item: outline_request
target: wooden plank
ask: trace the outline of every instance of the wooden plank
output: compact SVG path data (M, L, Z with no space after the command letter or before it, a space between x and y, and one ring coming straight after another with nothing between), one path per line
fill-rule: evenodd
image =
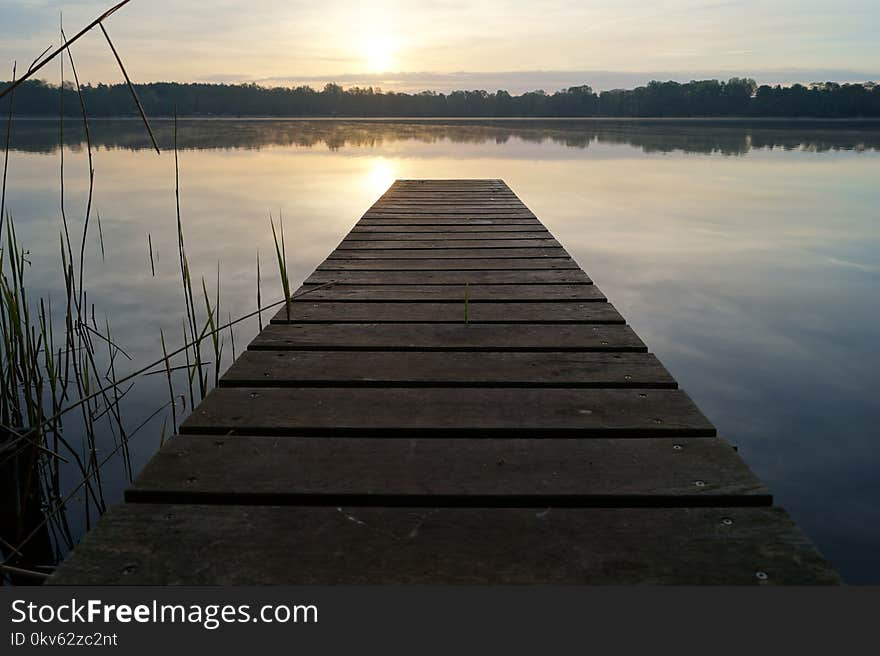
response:
M398 197L407 195L429 197L457 194L465 195L474 193L474 187L458 187L464 190L461 192L451 192L447 188L443 187L436 189L399 187L397 188L391 188L380 198ZM484 197L491 194L500 195L507 195L515 198L516 196L508 186L503 185L485 186L476 186L479 191L478 197Z
M500 193L496 194L490 193L474 194L432 193L421 193L404 196L396 194L382 197L375 202L373 207L379 207L387 205L469 205L477 207L489 207L498 206L522 208L526 207L521 200L508 194Z
M505 191L511 191L509 186L501 179L487 180L470 178L458 180L448 179L431 180L425 179L401 180L396 181L388 190L389 193L398 193L403 191L412 192L421 192L427 189L440 188L438 189L459 188L466 190L488 188L497 189Z
M512 193L510 187L500 180L490 183L473 180L454 183L450 182L441 184L430 182L417 185L413 183L389 189L389 193L382 197L404 192L411 193L435 193L474 192L485 193L489 192Z
M532 212L523 210L503 209L490 210L475 209L433 208L422 210L411 208L405 209L399 208L389 209L372 209L365 213L362 218L398 218L421 217L477 216L481 218L500 218L504 217L515 218L536 218Z
M180 435L168 440L124 494L128 502L268 504L275 505L341 505L549 507L759 506L772 504L771 496L728 443L719 438L552 439L485 439L481 440L369 438L222 436Z
M444 213L449 211L460 214L502 212L531 212L526 206L519 202L493 202L471 201L458 201L447 199L435 201L404 201L398 202L391 200L377 203L370 208L370 212L396 212L400 211L411 212L436 212Z
M398 437L419 430L426 436L469 437L662 437L675 436L710 437L715 435L715 429L683 391L664 389L639 390L623 389L487 388L372 388L350 387L246 388L220 387L212 390L180 427L180 433L230 433L264 435L337 435Z
M477 178L434 178L430 179L420 178L414 178L410 179L402 178L396 180L389 188L389 190L395 190L405 188L423 188L435 186L460 186L464 187L471 186L495 186L507 189L509 188L506 184L503 179Z
M313 302L323 301L346 302L382 302L393 301L400 302L423 301L448 302L463 302L466 293L470 301L485 301L489 302L510 301L528 302L533 301L547 302L564 300L575 301L607 301L606 296L593 284L576 284L574 285L470 285L466 288L462 285L338 285L317 289L312 286L303 286L296 291L295 296L308 291L308 301Z
M466 305L462 302L350 302L341 303L326 301L313 303L305 296L286 304L273 318L271 322L380 323L465 323L466 319L473 324L486 323L570 323L607 324L625 323L623 318L612 305L604 302L558 301L554 302L471 302Z
M569 270L498 270L402 271L359 271L317 270L305 280L304 284L315 285L328 283L377 285L382 284L448 285L481 284L567 284L591 282L584 272L578 269Z
M416 217L411 219L379 218L362 218L355 224L361 227L372 226L400 226L404 225L413 226L472 226L476 227L485 226L511 226L538 227L543 225L537 219L529 218L502 218L498 219L467 217L450 217L431 219L425 219Z
M500 259L511 260L516 259L563 258L570 261L568 253L561 247L554 248L492 249L447 249L431 251L427 250L385 249L357 250L336 250L330 253L325 264L338 259L437 259L475 259L479 260L490 259Z
M412 198L417 200L468 197L480 200L496 198L512 199L521 202L519 198L507 187L494 188L490 187L482 187L475 191L473 188L460 191L452 191L448 189L394 189L381 196L376 202L405 198Z
M393 190L379 198L377 202L404 197L429 198L457 198L462 197L466 198L483 199L487 197L495 197L510 198L512 194L514 199L519 200L512 192L509 187L477 186L470 187L456 186L434 187L419 189L401 189Z
M428 352L365 352L353 357L350 352L330 351L281 351L249 350L240 356L221 379L220 385L230 387L274 387L342 385L384 387L396 386L543 387L610 388L677 388L676 382L654 355L638 353L612 354L608 353Z
M425 223L433 223L439 219L453 219L457 221L470 221L492 219L503 223L515 219L534 221L538 218L533 214L527 214L523 212L512 213L508 212L500 213L482 213L470 212L463 214L449 214L437 212L381 212L373 213L368 211L361 216L361 220L376 220L387 221L392 220Z
M426 196L430 197L440 195L461 195L476 194L480 197L491 195L505 195L516 198L515 194L507 185L501 184L496 185L476 186L477 190L473 186L465 187L458 187L463 190L459 192L452 192L444 187L438 190L434 190L423 188L402 187L390 188L381 198L409 196Z
M493 249L538 247L536 248L562 247L554 238L538 239L470 239L452 240L438 239L388 240L356 241L346 238L338 246L338 250L359 249L440 249L463 248L489 248Z
M112 508L47 582L51 584L132 585L521 584L838 584L839 578L785 512L777 508L460 508L376 508L151 504L125 504Z
M489 225L475 225L469 224L452 226L420 225L379 225L363 224L359 223L350 231L349 236L361 236L367 234L373 235L380 234L400 234L402 230L409 234L415 234L430 233L430 238L442 238L435 235L452 234L457 236L476 233L480 235L487 234L504 234L508 233L527 234L539 231L543 234L547 233L546 229L537 224L523 225L511 224Z
M388 324L269 324L249 345L249 349L260 350L306 349L367 351L374 350L417 351L538 351L647 352L646 346L628 325L551 324L397 324L390 331Z
M407 189L395 190L379 198L376 203L405 200L426 201L455 199L470 200L485 202L490 199L497 199L509 202L523 202L508 188L487 187L469 188L456 187L458 188Z
M552 235L545 230L538 231L486 232L437 232L433 233L389 231L377 233L352 230L345 238L345 242L360 241L403 241L442 240L452 242L463 240L471 241L476 240L553 240Z
M380 198L376 203L395 202L435 202L439 201L468 202L515 202L522 206L522 201L515 195L509 192L493 190L494 191L469 191L447 192L438 191L430 192L417 192L403 191L386 195Z
M388 203L462 203L489 204L493 203L516 204L521 207L525 207L521 200L508 190L500 190L485 189L481 190L456 190L404 191L385 195L376 201L377 205Z
M315 271L441 271L445 270L462 271L483 271L494 270L499 271L528 269L533 270L567 270L580 271L580 267L571 258L517 258L513 259L491 258L418 258L400 258L344 259L340 257L326 260ZM436 254L436 251L420 251L426 255ZM353 251L341 251L342 255Z
M431 185L425 185L424 187L418 188L411 186L404 186L390 187L383 197L403 195L407 194L412 195L428 195L440 193L453 193L446 190L450 187L456 185L447 185L439 188L443 191L430 191ZM507 194L515 196L514 192L505 184L501 181L488 185L479 185L467 186L457 185L464 191L461 193L473 193L475 187L479 189L480 194L490 193ZM494 190L490 192L482 191L486 188Z
M521 208L526 208L520 199L505 193L448 193L436 192L434 193L422 193L405 195L393 195L384 197L377 200L373 207L380 207L388 205L451 205L469 205L477 207L490 207L497 206Z
M481 205L503 204L524 207L521 200L507 191L501 190L484 190L480 193L445 191L436 190L428 192L403 192L386 195L377 200L374 206L389 204L420 204L469 203Z
M436 211L445 212L449 210L457 211L468 210L482 212L486 211L515 212L531 213L528 207L516 200L512 201L506 200L485 202L475 194L471 200L454 200L441 198L427 199L423 202L419 201L398 201L392 198L379 201L368 209L372 212L393 211L414 209L418 211Z
M449 191L449 187L456 187L455 185L439 186L435 188L430 185L421 188L407 187L408 186L391 188L388 191L383 197L407 195L426 195L428 196L440 194L465 194L478 193L481 197L487 194L505 194L516 197L513 191L504 182L500 182L493 185L477 185L467 186L457 185L461 192L453 192Z
M371 220L399 221L406 223L412 223L432 225L440 221L447 219L455 219L459 221L467 221L474 220L474 217L481 218L490 218L498 220L500 222L508 222L515 219L526 219L531 220L535 217L509 216L497 216L489 217L473 215L462 215L457 217L448 215L414 215L404 214L372 216L368 215L364 215L360 220Z

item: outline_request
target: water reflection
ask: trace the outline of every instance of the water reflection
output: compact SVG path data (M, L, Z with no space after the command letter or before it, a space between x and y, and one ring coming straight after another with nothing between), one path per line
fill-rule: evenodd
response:
M880 453L876 441L880 305L875 301L880 277L880 147L880 125L859 126L602 122L184 121L180 123L182 208L193 277L213 281L220 261L224 315L240 316L255 308L256 253L263 255L263 302L280 294L270 262L274 254L267 213L283 211L292 280L307 276L394 178L445 177L503 178L544 221L594 279L761 478L851 582L880 582ZM176 248L173 156L156 156L136 121L95 121L96 207L101 213L107 261L101 259L97 231L90 232L86 280L99 320L105 313L136 364L156 359L161 328L173 346L180 343L182 306ZM33 292L63 298L58 262L58 128L53 122L19 121L16 125L7 201L32 264L27 274ZM72 121L65 126L68 212L73 217L85 204L87 162ZM125 401L134 426L168 398L165 382L158 376L142 380ZM132 447L136 470L158 447L163 421L156 420ZM119 499L125 482L117 467L106 478L108 502ZM235 336L239 351L257 332L256 320L239 326ZM170 144L170 124L158 121L157 130L165 149ZM148 234L154 247L156 275L150 273Z
M822 152L843 150L862 151L880 149L880 121L851 121L844 123L813 121L682 121L561 120L552 122L531 120L480 121L464 120L441 122L377 120L341 121L319 120L229 120L182 119L178 146L183 149L258 149L277 146L322 147L335 151L349 147L377 148L401 142L502 145L514 140L538 144L547 142L569 148L587 149L593 144L634 146L648 153L685 153L742 155L756 149L777 149ZM91 127L93 142L98 148L140 150L152 147L142 127L136 120L94 120ZM31 152L54 152L59 147L59 129L56 121L28 120L19 122L13 142L14 149ZM65 144L75 149L84 146L83 128L78 121L68 120L65 126ZM156 120L154 126L161 147L168 150L172 143L172 127L168 120Z

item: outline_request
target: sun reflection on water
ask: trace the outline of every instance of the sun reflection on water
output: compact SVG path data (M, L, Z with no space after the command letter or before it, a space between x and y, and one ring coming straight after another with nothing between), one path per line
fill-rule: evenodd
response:
M393 163L382 157L372 158L369 167L366 183L366 187L377 195L383 194L394 181L396 178L397 170Z

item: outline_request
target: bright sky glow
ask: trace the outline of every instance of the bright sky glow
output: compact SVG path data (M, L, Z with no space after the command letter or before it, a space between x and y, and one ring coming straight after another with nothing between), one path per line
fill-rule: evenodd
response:
M694 77L749 75L764 81L862 80L880 76L880 41L875 34L880 21L880 4L875 0L727 0L670 0L646 3L641 0L487 0L483 2L403 0L307 2L303 0L215 0L209 3L184 3L171 0L135 0L106 24L136 80L256 82L271 84L307 83L317 87L328 81L377 85L388 89L462 88L556 89L574 83L592 83L595 87L632 86L654 77L690 80ZM10 69L14 59L24 67L48 45L59 42L57 30L61 10L68 33L74 32L111 4L111 0L0 0L0 66ZM81 78L86 81L117 81L120 75L99 34L91 34L76 49Z

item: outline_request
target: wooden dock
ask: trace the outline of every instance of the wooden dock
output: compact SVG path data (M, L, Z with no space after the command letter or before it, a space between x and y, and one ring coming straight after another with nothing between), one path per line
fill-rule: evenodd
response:
M839 583L838 576L738 456L582 270L518 197L501 180L403 180L393 184L259 335L126 492L126 502L110 510L49 581L54 584L374 584L401 583L532 584L804 584Z

